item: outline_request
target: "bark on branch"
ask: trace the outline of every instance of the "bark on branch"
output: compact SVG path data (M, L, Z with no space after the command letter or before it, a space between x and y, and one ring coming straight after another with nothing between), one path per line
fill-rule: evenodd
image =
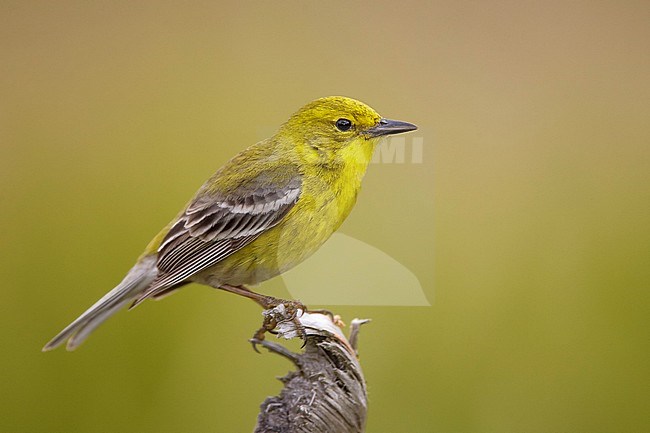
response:
M352 321L349 341L328 315L313 313L305 313L299 319L307 335L303 353L293 353L280 344L265 340L253 342L261 345L273 353L284 356L298 368L280 379L285 385L279 396L267 398L262 404L254 433L362 433L365 429L367 406L366 385L357 356L356 343L360 325L369 321L356 319ZM285 319L283 305L271 310L266 310L263 314L273 316L279 323L275 330L279 337L288 339L300 337L294 323Z

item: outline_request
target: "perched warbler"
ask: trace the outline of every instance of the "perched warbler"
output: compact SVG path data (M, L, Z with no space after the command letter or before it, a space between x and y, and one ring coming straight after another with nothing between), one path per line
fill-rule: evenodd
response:
M315 252L343 222L354 206L361 182L376 147L382 136L415 130L417 126L405 122L385 119L367 105L347 97L326 97L311 102L293 114L274 136L249 147L230 160L205 183L182 211L154 237L136 263L121 282L45 345L44 351L54 349L67 340L67 350L74 350L104 321L128 303L135 305L147 298L159 298L192 281L252 298L266 308L286 301L255 293L244 286L259 283L287 271Z

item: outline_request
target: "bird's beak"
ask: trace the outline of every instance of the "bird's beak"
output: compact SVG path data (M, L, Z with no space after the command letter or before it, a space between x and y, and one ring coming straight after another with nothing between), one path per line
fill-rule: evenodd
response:
M380 136L396 134L415 130L418 129L416 125L406 122L401 121L382 118L377 125L373 127L366 130L364 133L370 137L380 137Z

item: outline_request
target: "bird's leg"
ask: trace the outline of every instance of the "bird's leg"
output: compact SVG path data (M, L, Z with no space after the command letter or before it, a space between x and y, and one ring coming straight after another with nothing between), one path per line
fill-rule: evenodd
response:
M298 318L298 311L301 311L301 315L308 310L306 306L299 301L289 300L285 300L257 293L243 286L236 286L223 284L218 287L224 290L251 299L260 305L264 310L270 310L280 305L283 305L288 316L287 321L292 321L298 332L302 340L306 342L306 334L304 328ZM263 340L266 332L272 332L279 322L271 313L265 316L265 317L261 328L254 334L254 340ZM254 343L253 348L257 351Z
M303 304L298 301L289 300L285 300L257 293L249 289L242 285L238 286L234 286L226 284L221 284L219 288L229 292L243 296L253 300L265 309L272 309L282 304L286 306L290 305L300 309L306 312L307 308Z

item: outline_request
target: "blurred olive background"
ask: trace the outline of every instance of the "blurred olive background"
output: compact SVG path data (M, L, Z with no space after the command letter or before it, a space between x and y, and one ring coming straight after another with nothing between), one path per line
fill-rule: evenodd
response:
M235 296L194 285L161 303L149 302L108 322L77 352L39 352L44 343L121 279L150 238L179 210L201 183L233 154L271 132L305 102L331 94L349 95L370 104L385 116L415 122L424 141L423 163L371 165L358 205L341 231L385 251L417 275L432 307L335 307L344 318L372 317L361 337L361 355L370 394L368 432L640 432L649 430L650 142L650 7L648 2L292 2L60 2L4 1L0 7L0 120L2 355L0 367L0 432L252 432L260 402L282 388L276 378L291 369L288 362L270 354L256 355L246 341L260 323L259 307ZM278 281L264 286L269 294L288 296Z

